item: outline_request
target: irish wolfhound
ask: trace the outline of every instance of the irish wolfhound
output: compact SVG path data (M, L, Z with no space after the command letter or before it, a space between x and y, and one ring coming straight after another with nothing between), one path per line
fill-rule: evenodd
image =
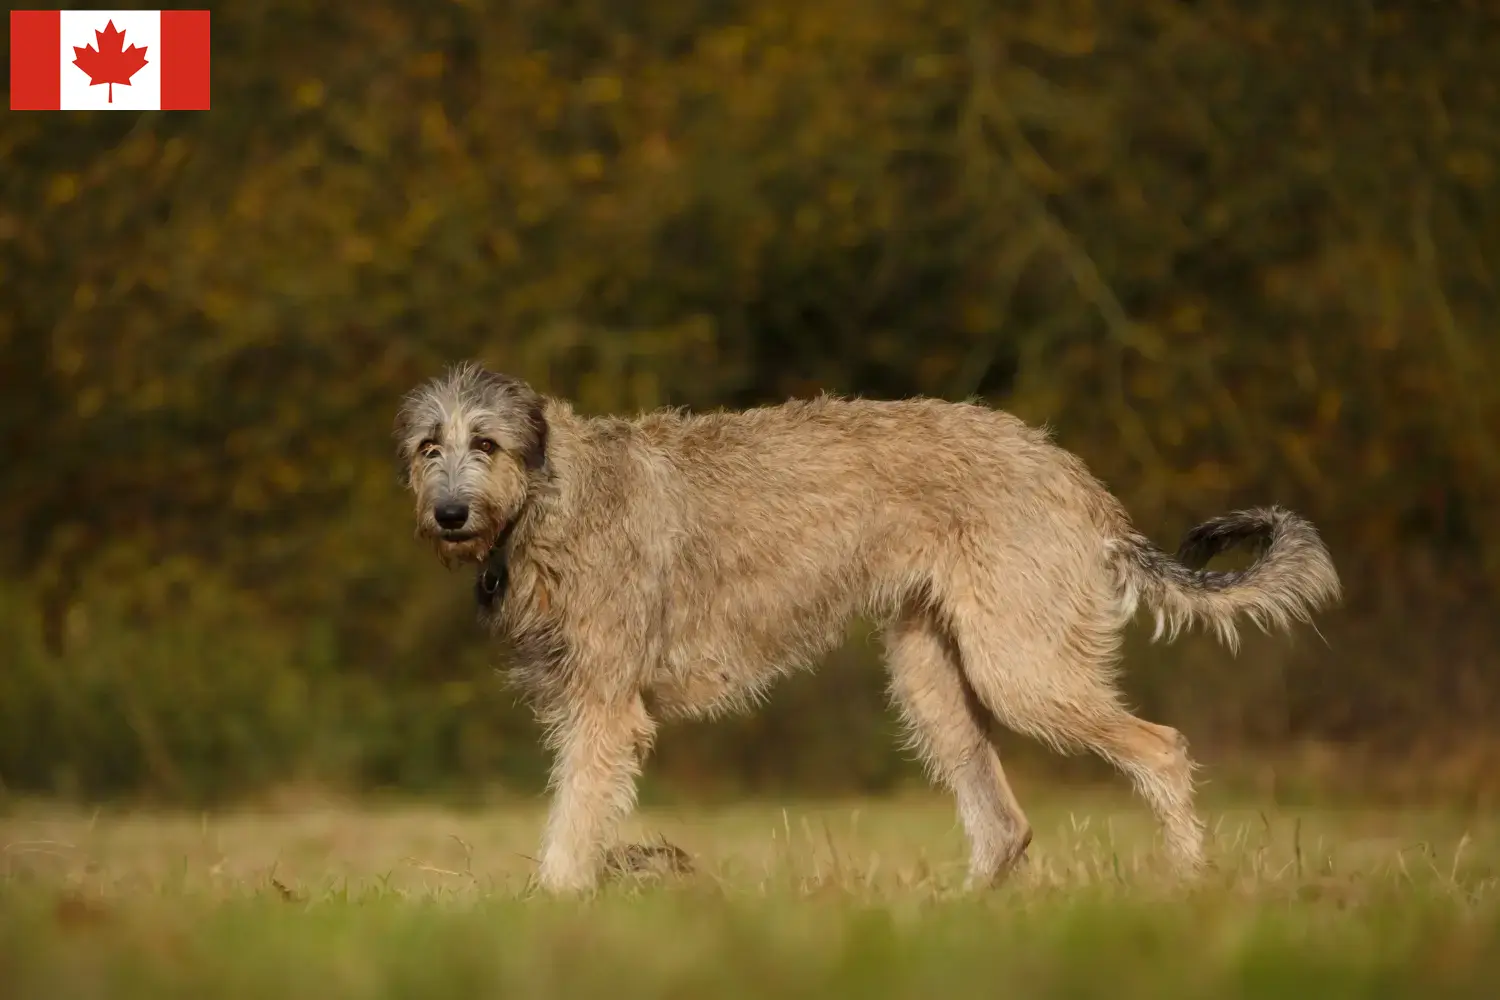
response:
M1192 760L1178 731L1137 718L1123 706L1113 682L1123 629L1140 604L1154 611L1158 637L1203 622L1233 648L1239 612L1263 628L1285 627L1338 598L1341 585L1326 549L1311 524L1277 507L1228 514L1193 528L1173 559L1133 528L1123 507L1079 459L1012 415L977 405L920 399L889 402L825 397L738 412L655 412L633 419L585 417L515 378L465 364L413 391L401 409L396 430L420 529L446 563L474 563L481 619L512 646L513 676L529 694L555 756L538 881L550 891L592 887L617 824L634 806L636 777L660 718L711 715L750 706L781 676L836 647L853 615L883 623L891 692L933 777L952 790L971 848L967 886L993 884L1023 857L1032 834L986 733L986 714L1061 751L1093 750L1127 774L1161 822L1170 856L1187 873L1203 865L1203 828L1193 808ZM1241 572L1196 569L1219 551L1247 541L1264 547L1257 562Z

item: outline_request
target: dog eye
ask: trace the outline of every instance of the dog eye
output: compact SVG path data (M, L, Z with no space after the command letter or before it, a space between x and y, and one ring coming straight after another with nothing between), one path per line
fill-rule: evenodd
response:
M417 447L417 454L422 457L430 457L437 448L437 443L432 439L423 439Z
M476 438L473 444L474 448L486 454L492 454L496 451L498 446L494 440L487 438Z

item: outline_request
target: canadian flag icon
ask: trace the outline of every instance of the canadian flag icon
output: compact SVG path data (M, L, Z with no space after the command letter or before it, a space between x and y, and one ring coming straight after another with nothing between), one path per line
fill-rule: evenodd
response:
M10 109L15 110L208 110L210 106L210 12L206 10L92 10L51 11L10 11Z

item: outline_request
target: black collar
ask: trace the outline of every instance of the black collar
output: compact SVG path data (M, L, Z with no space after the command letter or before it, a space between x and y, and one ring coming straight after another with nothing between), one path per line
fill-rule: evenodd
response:
M508 571L506 546L514 529L515 520L511 520L500 533L482 563L476 579L475 596L480 607L487 610L503 599L508 582Z
M527 501L499 534L480 566L476 579L474 594L478 605L485 610L490 610L498 603L503 601L509 580L507 547L516 525L528 512L533 501L529 495ZM543 437L540 457L537 463L541 479L548 482L551 478L551 469L545 435Z

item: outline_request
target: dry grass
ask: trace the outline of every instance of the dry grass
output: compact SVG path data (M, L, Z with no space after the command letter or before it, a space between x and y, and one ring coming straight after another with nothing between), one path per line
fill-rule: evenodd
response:
M1150 818L1138 804L1117 794L1077 793L1032 808L1037 834L1030 868L1005 890L963 897L964 844L947 803L937 798L648 812L636 823L636 839L664 838L689 852L698 871L686 876L624 878L588 901L555 901L527 893L540 812L530 807L465 813L428 808L317 807L221 815L83 814L33 806L0 821L0 980L20 987L7 996L258 996L713 995L989 996L1001 990L1023 996L1308 995L1484 995L1479 986L1500 972L1500 817L1411 811L1207 809L1215 825L1212 873L1194 887L1173 884L1156 862Z

